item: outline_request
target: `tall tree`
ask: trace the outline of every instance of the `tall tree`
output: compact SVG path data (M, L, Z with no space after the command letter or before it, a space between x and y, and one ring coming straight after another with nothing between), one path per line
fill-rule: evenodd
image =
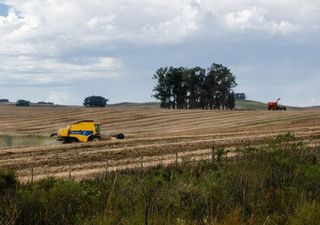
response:
M186 70L185 81L187 88L187 93L188 91L187 98L187 108L192 109L196 109L201 107L200 105L201 91L205 76L205 69L204 69L200 67L195 67L190 69Z
M214 102L214 108L217 109L225 109L228 95L231 91L237 84L236 85L235 77L228 68L220 64L216 64L214 63L208 69L209 84L210 88L209 87L210 93L210 97ZM210 108L212 108L211 105L211 101L210 104Z
M152 96L159 100L162 108L169 108L170 110L171 104L170 100L171 96L171 92L170 88L172 88L168 85L167 76L168 68L167 67L163 68L159 68L153 76L154 81L155 80L157 80L158 83L152 91L156 93Z
M233 108L229 101L234 98L233 89L236 85L235 76L231 73L229 69L219 64L213 64L206 70L200 67L189 68L179 67L180 68L169 67L161 68L154 74L153 79L157 80L157 84L153 90L155 92L154 97L159 100L162 108L193 109L199 108L204 109L229 109Z
M235 96L234 92L232 92L228 94L226 105L226 109L228 109L233 110L235 107Z

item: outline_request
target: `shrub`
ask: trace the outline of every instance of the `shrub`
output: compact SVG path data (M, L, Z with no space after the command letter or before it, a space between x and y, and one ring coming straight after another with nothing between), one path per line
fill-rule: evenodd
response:
M54 103L52 102L47 102L41 101L36 104L50 105L54 105Z
M290 225L318 225L320 220L320 204L318 203L312 203L308 202L299 208L290 220L291 221L287 224Z
M84 101L83 105L87 107L105 107L107 105L108 99L105 98L101 96L89 96L91 97L86 97L84 100Z
M75 224L79 218L84 218L92 212L95 208L92 200L89 195L85 193L81 187L81 184L76 182L58 182L49 190L46 205L49 213L48 216L49 221L53 224L59 225L60 224Z
M9 100L7 99L0 99L0 103L9 103Z
M16 103L16 106L30 106L30 101L24 100L20 99L22 100L18 100Z
M11 190L15 190L16 186L17 188L18 182L16 178L16 175L14 171L8 170L10 171L0 171L0 194L2 194L6 191Z

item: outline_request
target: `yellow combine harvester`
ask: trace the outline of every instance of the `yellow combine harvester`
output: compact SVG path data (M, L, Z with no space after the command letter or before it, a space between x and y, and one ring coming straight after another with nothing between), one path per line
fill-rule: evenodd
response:
M101 128L100 124L96 124L93 120L82 120L84 121L79 121L75 123L64 128L59 129L57 133L55 133L51 134L51 138L52 137L57 135L57 139L58 141L62 141L63 143L82 142L92 142L99 141L101 140L101 136L100 134ZM121 134L116 134L118 135L111 136L119 139L123 139L125 135Z

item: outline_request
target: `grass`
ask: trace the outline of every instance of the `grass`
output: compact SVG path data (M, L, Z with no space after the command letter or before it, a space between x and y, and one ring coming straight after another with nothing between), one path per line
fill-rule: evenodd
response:
M238 100L237 99L235 108L237 109L254 110L267 110L267 106L266 103L259 102L250 100Z
M59 180L51 178L28 184L18 184L14 172L0 172L0 224L83 224L87 225L114 224L151 224L160 225L171 224L230 225L281 224L279 225L318 224L320 212L320 165L319 161L320 149L315 148L311 149L295 139L291 133L278 137L262 146L237 149L237 154L231 158L224 157L227 152L223 148L215 149L215 160L197 163L185 162L180 165L167 168L159 167L142 171L138 170L113 173L106 176L80 182Z
M236 100L236 107L237 109L248 110L267 110L267 103L259 102L260 101L246 100ZM295 110L312 109L316 109L319 107L303 107L287 106L287 110ZM281 106L281 103L280 104Z

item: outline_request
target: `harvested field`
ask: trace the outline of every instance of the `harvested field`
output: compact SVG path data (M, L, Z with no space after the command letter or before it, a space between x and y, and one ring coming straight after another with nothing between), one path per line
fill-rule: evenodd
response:
M224 146L232 148L250 145L257 145L262 144L267 140L288 132L292 132L300 139L309 144L316 145L320 142L320 110L291 110L284 112L254 111L214 111L192 110L168 110L160 109L156 106L117 106L100 109L94 109L79 107L17 107L5 105L0 105L0 118L3 128L0 135L36 135L47 136L58 129L78 120L92 119L102 124L103 135L121 132L126 134L127 140L108 140L96 143L61 145L54 145L31 147L1 148L0 153L0 169L15 169L22 180L29 180L32 168L35 180L48 176L68 177L71 168L73 177L77 179L87 178L97 174L104 173L106 169L110 170L132 168L141 166L141 156L143 156L143 166L150 166L175 162L176 152L179 152L179 161L192 159L198 160L210 157L212 146Z

